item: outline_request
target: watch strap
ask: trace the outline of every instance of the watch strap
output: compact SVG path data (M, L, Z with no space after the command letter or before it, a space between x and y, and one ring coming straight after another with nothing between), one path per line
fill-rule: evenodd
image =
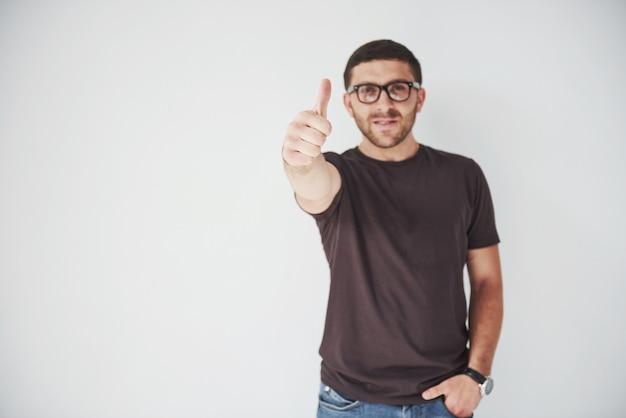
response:
M481 385L487 380L487 378L472 368L467 367L463 370L463 374L465 374L472 378L474 380Z

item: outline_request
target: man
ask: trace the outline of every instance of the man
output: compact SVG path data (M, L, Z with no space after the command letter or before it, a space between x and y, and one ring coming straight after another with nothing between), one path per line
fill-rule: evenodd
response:
M323 80L314 110L300 112L289 125L283 147L284 168L299 206L316 219L332 274L325 327L321 346L322 366L318 417L471 417L482 396L490 392L494 383L489 376L501 328L503 307L501 274L493 207L488 187L479 165L468 158L436 150L417 141L412 132L416 116L425 103L420 64L407 47L389 40L377 40L359 47L348 60L344 75L344 105L362 133L360 145L341 154L320 151L332 129L326 111L331 93L330 80ZM469 319L462 279L466 265L471 289Z

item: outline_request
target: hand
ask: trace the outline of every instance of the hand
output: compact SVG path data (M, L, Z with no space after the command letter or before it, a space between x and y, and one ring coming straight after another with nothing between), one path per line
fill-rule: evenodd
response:
M330 122L326 119L327 113L327 107L331 93L331 85L330 80L324 79L321 83L316 104L312 110L300 112L288 126L285 141L283 147L283 158L287 165L297 169L303 169L311 166L317 157L322 153L321 149L332 129Z
M430 388L421 395L426 400L431 400L443 395L445 405L449 412L458 417L470 417L478 405L481 399L480 390L476 381L464 374L460 374L452 377L444 381L438 385Z

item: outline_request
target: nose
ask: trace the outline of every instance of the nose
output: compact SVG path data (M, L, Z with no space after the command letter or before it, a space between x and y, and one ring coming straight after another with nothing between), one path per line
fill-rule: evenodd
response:
M381 92L379 98L376 103L376 107L380 109L387 109L392 108L395 106L394 101L390 99L389 93L385 90Z

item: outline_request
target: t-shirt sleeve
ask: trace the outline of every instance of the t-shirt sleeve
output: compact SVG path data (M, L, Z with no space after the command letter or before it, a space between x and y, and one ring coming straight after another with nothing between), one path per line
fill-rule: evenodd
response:
M481 248L497 244L500 242L496 227L494 206L488 184L483 172L479 165L473 162L473 168L471 176L471 180L473 191L473 207L471 220L467 232L469 249Z

